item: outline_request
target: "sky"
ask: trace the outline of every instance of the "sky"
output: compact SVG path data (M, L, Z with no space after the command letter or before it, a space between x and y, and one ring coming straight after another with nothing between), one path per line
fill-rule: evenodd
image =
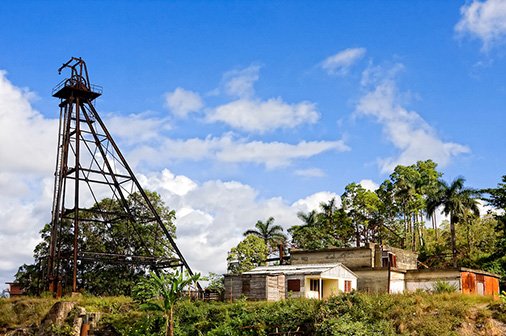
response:
M226 253L241 240L243 232L271 216L285 228L299 223L296 213L317 208L319 203L342 194L346 185L354 181L372 190L387 178L395 166L432 158L448 182L461 175L472 188L495 187L505 172L506 40L506 0L424 1L108 1L66 2L45 1L1 2L0 7L0 284L11 280L20 264L32 262L33 247L39 242L39 232L50 219L59 107L50 90L66 77L57 73L58 67L73 56L86 60L92 83L103 86L103 94L96 102L97 109L144 187L158 192L169 207L176 210L177 243L191 267L198 272L226 272Z

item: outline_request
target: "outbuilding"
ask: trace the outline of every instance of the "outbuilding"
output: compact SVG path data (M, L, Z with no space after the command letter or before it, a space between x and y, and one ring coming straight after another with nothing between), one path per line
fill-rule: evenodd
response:
M301 297L319 299L324 299L342 292L350 292L357 289L357 276L345 266L340 263L333 263L329 264L280 265L276 266L261 266L240 275L225 275L225 298L229 300L234 300L241 297L245 297L250 300L259 300L276 301L281 299L293 297L294 298Z

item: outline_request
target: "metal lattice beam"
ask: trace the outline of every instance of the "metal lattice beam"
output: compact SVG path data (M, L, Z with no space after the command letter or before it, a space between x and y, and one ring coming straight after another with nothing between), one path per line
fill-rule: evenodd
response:
M60 99L60 120L52 211L51 236L49 250L47 275L51 291L58 292L59 280L62 276L62 262L71 262L73 267L72 282L72 291L77 291L77 271L80 261L93 262L93 260L115 264L147 265L156 269L182 267L193 275L192 271L175 242L170 232L145 192L94 106L92 102L102 94L102 87L90 84L86 63L80 58L72 58L58 69L59 73L65 69L70 69L70 77L62 81L53 91L53 96ZM121 221L125 221L133 234L126 239L137 240L138 245L143 249L136 254L105 253L101 251L81 251L79 244L79 233L83 225L92 226L104 226L111 229ZM173 255L157 255L157 246L151 246L145 241L139 231L143 225L151 225L158 228L169 245ZM111 199L119 205L119 209L100 209L99 200L105 197ZM72 251L63 251L62 236L73 234ZM138 214L139 209L143 210L143 215ZM155 238L151 245L158 243ZM73 226L63 224L71 222Z

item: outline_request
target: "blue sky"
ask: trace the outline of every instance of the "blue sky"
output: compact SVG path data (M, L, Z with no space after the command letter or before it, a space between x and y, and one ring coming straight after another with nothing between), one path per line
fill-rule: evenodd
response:
M506 0L486 1L319 1L146 2L120 1L1 3L0 8L0 194L0 245L7 247L0 250L0 282L9 281L20 263L29 261L40 228L49 221L56 134L57 102L49 93L62 78L55 70L71 56L83 57L88 65L92 82L104 86L104 93L96 104L126 156L146 186L161 193L168 205L178 211L178 240L187 259L198 271L224 272L226 251L241 239L241 233L260 219L274 216L285 228L297 223L296 211L306 211L335 194L340 195L345 185L354 181L372 188L386 179L393 166L431 158L438 162L446 180L463 175L470 187L494 187L505 173L504 138L506 89Z

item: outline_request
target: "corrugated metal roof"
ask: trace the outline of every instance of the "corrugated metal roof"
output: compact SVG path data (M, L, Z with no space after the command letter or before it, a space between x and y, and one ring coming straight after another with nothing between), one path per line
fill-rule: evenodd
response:
M242 273L247 275L260 274L320 274L336 267L341 267L353 274L347 267L340 263L333 263L331 264L311 264L289 265L265 266L259 266L252 270Z

